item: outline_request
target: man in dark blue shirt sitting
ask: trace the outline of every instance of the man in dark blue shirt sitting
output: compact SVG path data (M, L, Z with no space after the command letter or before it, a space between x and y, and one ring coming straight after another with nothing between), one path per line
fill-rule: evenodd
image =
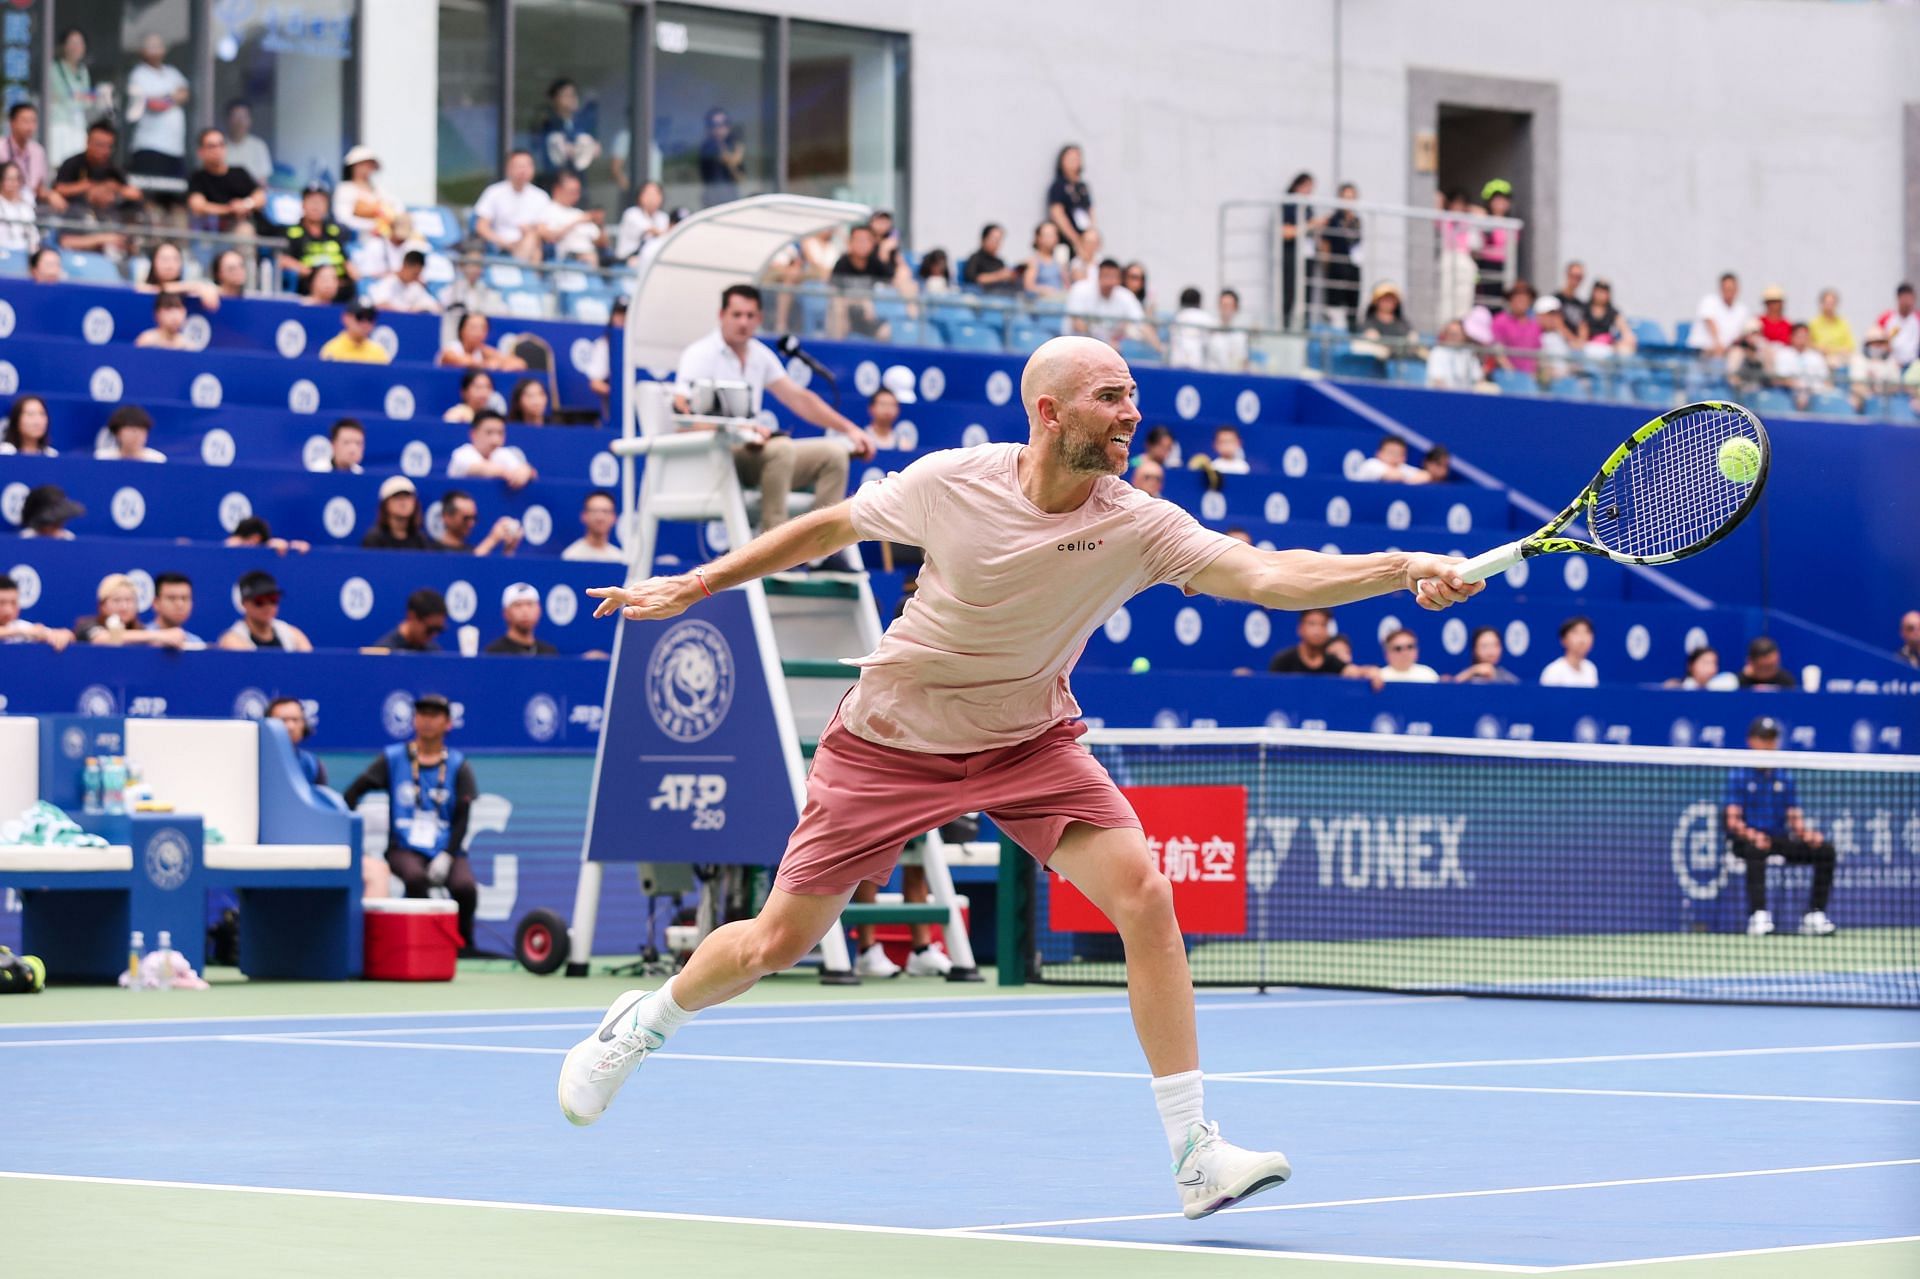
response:
M1758 766L1733 769L1728 776L1724 804L1724 823L1735 855L1745 863L1750 936L1766 936L1774 931L1773 917L1767 908L1766 869L1770 858L1777 855L1790 864L1810 864L1814 868L1809 904L1798 931L1805 936L1825 936L1836 931L1825 912L1834 876L1835 852L1824 836L1809 826L1801 809L1793 776L1784 769ZM1748 749L1771 752L1779 749L1781 729L1778 721L1768 715L1755 719L1747 732Z

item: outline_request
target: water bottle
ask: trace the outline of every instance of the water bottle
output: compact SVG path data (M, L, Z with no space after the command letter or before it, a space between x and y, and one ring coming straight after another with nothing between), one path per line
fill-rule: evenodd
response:
M161 958L158 981L160 989L170 989L173 984L173 972L171 939L169 930L160 930L158 934L158 953Z
M99 759L95 757L87 757L84 764L83 775L83 812L90 815L98 815L103 811L102 802L102 772Z
M144 933L140 930L133 930L130 937L128 957L128 967L129 989L136 990L141 989L141 966L144 949Z
M124 758L120 756L109 756L102 768L103 806L107 815L124 815L126 811L125 800L126 771Z

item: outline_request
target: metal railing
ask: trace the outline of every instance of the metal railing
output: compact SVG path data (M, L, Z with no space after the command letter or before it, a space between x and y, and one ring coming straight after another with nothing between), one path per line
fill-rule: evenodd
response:
M114 276L129 284L143 283L152 252L163 243L173 243L185 258L183 278L191 282L210 281L213 260L230 248L241 252L249 263L249 293L269 295L279 292L279 274L274 257L288 246L287 239L273 235L224 233L177 226L142 215L94 220L49 216L37 217L31 224L43 246L57 248L68 262L81 264L87 271L79 282L110 283ZM105 244L74 249L74 241L105 240ZM92 259L105 264L107 270L96 267ZM75 259L71 254L92 255Z

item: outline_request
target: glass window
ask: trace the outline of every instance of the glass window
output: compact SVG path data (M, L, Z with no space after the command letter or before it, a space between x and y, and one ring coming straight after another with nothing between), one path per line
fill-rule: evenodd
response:
M801 194L851 200L894 211L898 222L905 225L908 64L908 42L905 36L796 21L790 26L788 189Z
M439 81L437 135L437 196L444 204L471 205L484 187L498 178L501 170L499 53L490 0L441 0L439 13L438 56Z
M775 101L771 19L664 4L658 6L655 33L655 137L660 155L658 176L665 186L668 206L695 209L775 188Z
M59 0L55 7L55 61L48 74L48 157L53 164L83 149L88 121L113 114L121 130L120 149L137 185L162 198L183 198L190 143L188 123L195 106L186 72L190 66L191 6L183 3L133 3L126 0Z
M632 27L642 19L640 10L604 0L519 0L515 7L514 96L515 112L513 146L534 153L538 180L545 186L563 169L583 177L585 205L618 210L633 179L630 170L631 137Z
M211 111L214 124L229 135L228 162L250 172L262 184L296 189L309 180L338 181L345 145L344 129L350 83L348 69L354 50L358 0L280 0L278 4L213 5L214 95Z

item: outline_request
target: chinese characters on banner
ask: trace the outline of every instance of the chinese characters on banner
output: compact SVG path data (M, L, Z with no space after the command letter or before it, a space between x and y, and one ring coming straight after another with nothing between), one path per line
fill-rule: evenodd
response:
M1122 790L1142 822L1150 855L1172 884L1175 912L1186 934L1244 935L1247 927L1245 862L1247 793L1243 786L1124 787ZM1056 931L1115 933L1115 927L1089 900L1063 879L1054 877L1049 891L1049 927Z
M18 101L32 100L32 61L35 42L35 14L31 5L20 0L10 0L0 7L0 117Z

